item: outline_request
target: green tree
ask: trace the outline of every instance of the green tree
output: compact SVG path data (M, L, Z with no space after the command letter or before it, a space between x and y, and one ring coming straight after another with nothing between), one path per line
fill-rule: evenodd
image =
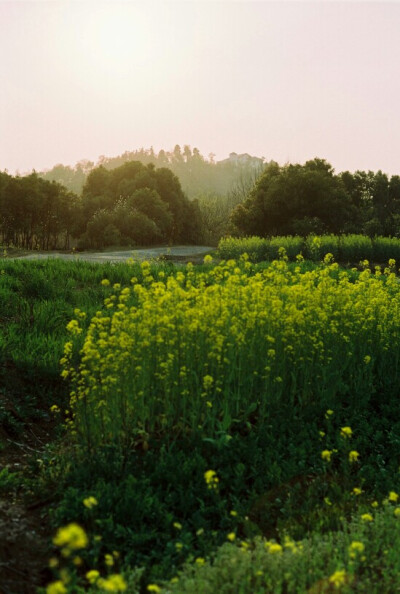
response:
M231 216L231 221L239 233L260 235L260 236L302 233L307 234L317 229L321 232L332 232L337 233L343 231L346 221L351 217L351 205L342 182L334 173L332 166L323 159L313 159L302 165L288 165L281 167L276 163L272 162L266 166L265 170L244 203L235 208Z

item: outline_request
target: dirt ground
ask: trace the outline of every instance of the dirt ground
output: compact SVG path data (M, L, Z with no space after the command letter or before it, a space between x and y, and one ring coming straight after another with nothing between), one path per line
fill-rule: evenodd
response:
M0 594L36 594L38 586L43 586L51 580L51 575L48 569L49 545L51 537L48 526L46 502L34 501L28 502L17 492L12 495L0 494ZM22 472L28 460L36 451L38 456L45 440L48 436L40 426L30 428L28 441L27 436L20 442L2 430L1 437L3 448L0 454L0 469L6 468L11 472ZM35 435L36 441L31 435Z

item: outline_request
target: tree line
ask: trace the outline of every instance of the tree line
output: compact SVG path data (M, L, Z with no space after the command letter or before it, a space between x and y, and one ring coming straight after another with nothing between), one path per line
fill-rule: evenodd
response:
M200 212L196 201L190 202L183 192L178 178L167 168L156 169L153 164L145 165L137 161L131 161L109 171L102 165L89 172L80 197L57 182L45 180L35 172L25 177L14 177L5 172L0 174L0 240L2 244L29 249L69 249L72 238L79 248L100 248L111 245L149 245L157 243L192 243L200 241Z
M316 158L303 164L288 164L280 167L275 161L268 164L245 200L234 208L230 217L232 233L236 235L257 235L264 237L275 235L298 235L305 236L311 233L361 233L371 237L378 235L393 236L400 236L400 176L396 175L389 178L385 173L368 171L344 172L336 175L333 168L325 159Z
M80 248L101 248L112 245L124 246L187 243L203 243L215 245L222 236L230 234L237 236L308 235L312 233L362 233L371 237L377 235L400 236L400 176L389 177L381 172L363 171L336 173L328 161L316 158L305 163L280 165L272 161L259 168L248 164L237 171L235 182L223 196L214 189L199 195L197 199L189 200L183 190L179 179L169 167L156 167L154 163L128 160L116 167L81 165L85 180L80 196L55 180L47 180L35 172L23 177L0 172L0 244L42 250ZM179 151L184 162L202 157L185 154ZM178 150L174 158L178 161Z

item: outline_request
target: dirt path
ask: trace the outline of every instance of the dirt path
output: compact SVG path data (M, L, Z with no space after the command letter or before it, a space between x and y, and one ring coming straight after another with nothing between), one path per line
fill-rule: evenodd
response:
M129 259L141 261L159 259L161 258L173 261L197 261L202 258L205 254L212 252L215 248L207 246L166 246L160 247L126 250L107 251L99 252L78 252L74 253L52 252L47 252L33 253L17 257L20 259L37 260L52 258L59 258L65 260L81 260L100 263L103 262L123 262Z

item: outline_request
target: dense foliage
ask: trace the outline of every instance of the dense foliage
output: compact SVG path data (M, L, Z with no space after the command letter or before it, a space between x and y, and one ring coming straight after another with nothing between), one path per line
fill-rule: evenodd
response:
M83 188L81 205L82 227L81 244L91 247L102 247L106 245L130 244L179 243L192 243L198 240L200 231L196 203L188 200L182 191L178 178L167 168L156 169L152 164L145 166L137 161L130 161L110 171L101 166L91 171Z
M200 214L197 202L190 202L182 191L178 178L167 168L155 169L153 165L144 166L139 162L132 161L110 171L101 166L89 172L82 194L79 198L60 184L44 180L35 173L25 177L13 177L5 173L0 173L0 241L7 246L11 245L28 249L40 249L45 250L70 247L71 236L81 248L100 248L111 245L148 245L156 243L194 243L200 240Z
M65 249L69 249L71 236L75 230L75 223L78 200L77 196L58 183L43 180L36 173L23 177L14 177L0 171L0 243L4 245L12 245L29 249L39 249L46 250L61 247Z
M313 159L302 165L289 164L281 167L276 163L269 163L247 199L233 211L231 220L238 233L249 235L269 236L274 235L306 235L310 233L364 233L370 236L379 235L395 235L399 234L400 218L400 177L396 175L390 178L379 170L377 173L360 171L335 174L331 165L322 159Z

